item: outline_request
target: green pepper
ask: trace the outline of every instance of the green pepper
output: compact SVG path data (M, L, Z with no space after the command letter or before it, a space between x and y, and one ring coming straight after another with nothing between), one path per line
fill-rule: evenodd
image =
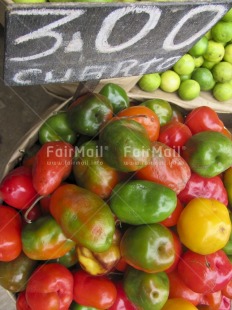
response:
M114 188L111 196L110 205L111 209L120 221L130 224L135 225L148 224L160 222L167 218L174 210L176 206L177 202L177 197L175 192L169 188L160 184L154 182L142 180L132 180L124 184L122 183L117 184Z
M85 188L93 192L102 198L105 199L109 198L113 188L122 178L122 174L113 168L106 164L102 157L101 150L98 145L97 141L92 140L85 143L77 149L75 157L73 161L73 172L77 185Z
M69 268L75 265L76 263L77 265L78 260L76 252L76 247L73 247L71 250L62 256L56 259L50 261L55 262L56 262L61 264L68 268Z
M24 290L27 284L27 281L36 267L37 265L37 261L33 260L28 257L22 252L21 253L16 259L8 262L0 262L0 285L6 289L7 290L13 293L20 292Z
M232 167L229 167L225 172L223 175L223 182L227 192L229 204L231 208L232 206Z
M151 99L146 101L140 104L143 106L145 106L149 108L154 112L156 113L159 119L161 127L162 126L166 124L172 119L173 113L172 108L169 102L165 100L161 99Z
M230 237L227 243L223 249L224 252L228 255L232 255L232 232L230 236Z
M140 270L151 273L164 271L170 267L174 261L175 257L175 253L173 237L171 231L167 228L159 223L153 223L155 224L134 226L127 229L122 238L120 245L121 254L123 259L130 265Z
M76 142L77 135L76 134L71 128L68 120L67 113L68 112L57 112L59 113L53 115L46 120L40 128L39 131L39 140L41 144L52 141L64 141L73 144Z
M156 310L160 310L166 302L168 298L169 292L169 280L167 274L164 272L160 272L152 274L146 273L142 271L129 267L127 270L123 280L123 286L126 294L129 300L136 306L140 309L147 310L155 309Z
M69 251L75 246L74 242L66 237L60 227L52 216L48 215L47 216L41 217L32 223L25 226L22 231L22 240L23 250L26 255L32 259L39 260L43 260L54 259L62 256Z
M107 203L97 195L85 189L72 184L64 184L57 188L51 195L50 208L51 213L59 224L66 236L75 241L79 245L83 246L94 252L103 252L109 249L113 241L113 237L115 230L115 224L113 215Z
M127 108L128 106L129 108L129 99L127 94L125 90L120 86L116 84L112 83L107 83L109 84L104 85L100 92L98 92L108 98L112 105L113 109L113 113L116 114L122 110Z
M77 133L89 136L93 136L97 135L102 125L112 118L113 114L113 109L111 104L109 100L104 96L100 94L91 94L85 98L76 105L72 107L67 111L69 121L73 130Z
M82 305L79 304L74 301L73 301L70 307L70 310L98 310L97 308L91 307L86 306Z
M204 131L196 134L189 138L186 144L182 153L184 158L187 162L193 171L204 177L213 177L223 172L227 169L232 165L232 141L227 137L220 132L210 131Z
M152 152L151 143L149 139L146 131L144 127L139 123L133 120L127 118L125 119L113 119L101 130L99 138L99 143L101 148L103 152L103 158L108 165L114 168L119 171L126 172L135 171L140 169L148 164L151 158Z

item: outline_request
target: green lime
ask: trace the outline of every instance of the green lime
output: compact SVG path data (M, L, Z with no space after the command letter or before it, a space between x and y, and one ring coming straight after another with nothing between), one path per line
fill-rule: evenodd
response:
M174 64L173 69L176 73L180 75L184 75L192 73L195 67L195 63L193 57L191 55L187 54L186 54L183 56Z
M224 60L232 64L232 44L228 44L225 48L225 52L223 60Z
M160 87L163 91L168 92L170 93L175 91L179 88L180 84L180 79L179 75L175 72L171 70L167 70L161 74L161 82Z
M232 7L222 18L221 20L227 22L232 22Z
M188 52L191 56L196 57L202 56L205 52L207 48L208 44L208 38L207 40L206 36L204 36L188 51L190 52Z
M178 75L180 76L180 80L183 81L189 79L191 79L191 74L187 74L189 75Z
M205 60L204 61L201 67L206 68L210 70L218 63L220 62L213 62Z
M223 83L226 82L230 81L232 78L232 64L231 64L228 62L223 61L215 65L212 69L212 73L215 80L215 81Z
M228 42L232 39L232 22L228 22L220 21L214 25L211 30L212 38L215 41L223 43Z
M222 101L226 101L232 99L232 85L228 82L226 83L216 83L216 84L213 89L213 95L215 99L222 102Z
M208 42L208 46L206 51L204 55L203 56L205 60L212 62L218 62L222 60L224 56L225 51L224 47L222 43L216 42L212 40L209 40Z
M187 100L192 100L198 97L200 93L200 85L194 80L190 79L188 80L184 80L186 81L181 82L180 86L178 90L178 94L181 99L184 100L189 101Z
M208 40L212 39L211 34L211 30L209 30L205 35L205 36Z
M161 82L161 78L159 74L160 73L153 73L149 74L146 74L143 76L141 78L138 82L139 87L144 91L148 92L152 92L159 88Z
M191 79L197 81L200 86L200 88L202 91L206 91L210 90L214 87L215 83L213 76L210 70L206 68L196 68L192 74Z
M195 65L195 68L201 67L204 61L204 60L203 56L198 56L200 57L193 57Z

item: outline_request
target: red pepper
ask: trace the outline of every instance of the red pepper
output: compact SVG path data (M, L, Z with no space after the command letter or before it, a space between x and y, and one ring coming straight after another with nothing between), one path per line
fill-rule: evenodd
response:
M193 304L193 305L197 305L200 303L202 296L202 294L198 293L195 292L188 287L180 277L177 271L178 270L175 270L168 274L169 282L169 298L182 298L187 300Z
M31 168L22 166L16 168L9 173L2 181L0 185L0 196L4 202L13 207L19 209L25 209L29 207L36 199L38 195L34 187L33 188L32 175Z
M164 220L160 223L167 227L171 227L176 226L181 213L183 211L184 207L182 203L178 197L177 199L177 203L176 207L172 213Z
M187 250L182 256L178 264L178 273L181 278L190 289L196 292L204 294L208 294L217 292L223 289L229 282L232 276L232 265L229 260L226 254L221 250L220 250L208 255L203 255L195 253L189 250Z
M27 222L27 220L30 222L34 221L38 219L42 216L42 212L40 208L40 206L37 202L37 204L33 206L33 207L29 212L27 215L27 210L22 210L22 211L23 219L22 217L23 224L24 226ZM25 216L26 214L26 218L25 220Z
M150 181L161 184L174 190L177 194L184 189L190 177L191 173L190 168L186 161L175 150L164 144L155 140L152 144L152 157L148 165L141 169L136 172L136 177L137 179Z
M15 209L8 206L6 206L0 205L0 225L1 229L0 240L0 261L3 261L8 262L13 260L19 256L22 250L21 232L22 228L22 223L20 215Z
M110 310L136 310L137 308L127 297L127 296L123 288L123 286L122 282L119 281L115 283L115 286L117 290L117 295L116 299L114 303L109 309Z
M39 204L41 208L42 214L45 215L50 214L50 210L49 207L51 198L50 194L49 196L43 197L39 202Z
M31 309L36 310L51 310L56 309L63 310L67 310L72 302L73 298L73 277L71 272L64 266L60 264L56 263L50 263L38 267L33 273L28 282L26 289L26 300L28 304Z
M76 303L89 307L93 307L99 309L107 309L111 307L114 303L116 299L117 293L116 287L113 282L104 276L98 276L98 277L91 275L86 272L82 270L79 270L74 273L74 294L73 298Z
M197 197L214 199L219 201L226 205L228 205L228 197L227 192L221 179L219 176L208 178L203 177L195 173L192 173L189 180L188 181L185 188L179 193L178 197L182 203L186 204L192 199Z
M231 299L225 296L222 296L222 299L219 310L231 310L231 305L232 305L231 303Z
M74 153L74 147L70 144L66 142L60 141L50 142L45 143L37 153L33 167L33 184L38 193L43 196L46 196L50 194L60 185L62 181L68 177L71 172L72 168L72 160Z
M227 285L222 289L222 294L226 297L232 299L232 277L231 279Z
M224 125L222 121L220 119L218 115L212 108L206 106L202 106L192 110L187 116L185 120L185 125L187 125L190 129L193 135L200 132L210 130L214 131L221 132L224 130Z
M124 258L121 257L118 263L116 264L115 269L121 272L125 272L127 267L128 267L128 265Z
M206 305L210 307L210 309L215 310L220 310L220 306L222 302L222 296L221 291L217 291L217 292L205 294L203 294L199 303L199 304L204 305ZM222 308L223 310L225 309L223 308Z
M20 292L17 298L16 303L16 310L31 310L31 309L28 305L26 300L25 291L21 291L23 292Z
M184 124L177 121L172 121L161 127L160 133L159 136L158 141L165 144L174 149L179 153L181 152L182 148L186 143L188 139L192 136L192 134L188 126Z

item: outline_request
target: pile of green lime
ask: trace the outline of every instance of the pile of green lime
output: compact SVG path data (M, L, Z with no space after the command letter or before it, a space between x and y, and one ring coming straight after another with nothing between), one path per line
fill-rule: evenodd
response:
M220 21L215 24L191 49L177 61L171 69L161 73L153 73L142 76L137 85L143 90L148 92L152 92L159 88L164 91L169 93L176 92L182 100L192 100L198 97L201 91L206 91L211 92L215 99L221 102L232 99L232 9L230 9L223 17Z

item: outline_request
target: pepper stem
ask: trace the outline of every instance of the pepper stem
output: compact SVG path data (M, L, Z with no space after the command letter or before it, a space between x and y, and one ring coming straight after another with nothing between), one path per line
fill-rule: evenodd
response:
M28 220L28 215L30 212L39 201L43 198L45 197L43 196L39 196L33 203L26 211L24 215L24 217L25 221L29 224L33 223L32 222L29 218Z

